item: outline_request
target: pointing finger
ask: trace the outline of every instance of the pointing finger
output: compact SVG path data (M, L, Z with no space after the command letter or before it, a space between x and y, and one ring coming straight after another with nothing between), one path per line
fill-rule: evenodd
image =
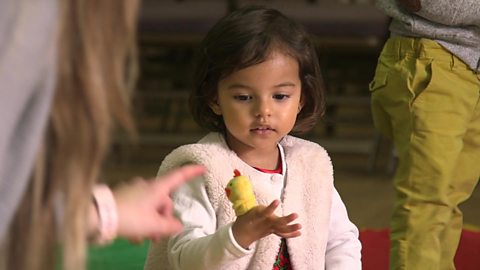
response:
M161 187L169 193L175 189L182 184L188 181L193 179L194 177L202 175L206 170L204 166L198 165L185 165L185 166L175 169L165 175L160 177L158 182Z

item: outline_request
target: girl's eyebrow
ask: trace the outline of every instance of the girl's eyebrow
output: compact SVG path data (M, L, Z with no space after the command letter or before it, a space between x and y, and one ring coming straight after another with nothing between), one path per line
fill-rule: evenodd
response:
M239 83L233 83L226 88L229 89L253 89L253 88L247 85L246 85ZM276 85L274 85L274 88L288 87L292 87L296 86L296 84L292 82L283 82Z
M284 82L279 84L278 84L274 86L275 88L286 87L292 87L296 86L296 84L292 82Z
M253 89L250 86L239 83L234 83L230 85L226 88L230 90L237 89Z

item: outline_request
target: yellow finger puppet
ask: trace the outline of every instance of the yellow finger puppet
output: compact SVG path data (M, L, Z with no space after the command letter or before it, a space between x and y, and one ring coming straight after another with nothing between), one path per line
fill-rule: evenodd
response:
M229 181L225 189L228 199L232 202L232 206L237 216L243 215L258 204L257 203L253 190L252 185L248 177L241 175L239 171L236 168L234 171L234 178Z

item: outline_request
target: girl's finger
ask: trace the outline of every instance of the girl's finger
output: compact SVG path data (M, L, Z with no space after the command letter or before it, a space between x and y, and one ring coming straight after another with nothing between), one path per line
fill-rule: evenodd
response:
M275 210L279 205L279 200L273 200L275 201L271 201L273 202L271 203L262 211L264 215L269 216L273 214Z
M296 219L298 218L298 214L294 213L293 213L291 214L290 214L286 216L280 218L281 222L285 225L290 223Z
M276 233L274 234L282 238L293 238L301 236L301 231L293 231L295 232L285 233Z
M298 231L303 227L299 224L297 223L295 224L288 225L282 226L276 226L274 227L274 231L277 233L288 233Z

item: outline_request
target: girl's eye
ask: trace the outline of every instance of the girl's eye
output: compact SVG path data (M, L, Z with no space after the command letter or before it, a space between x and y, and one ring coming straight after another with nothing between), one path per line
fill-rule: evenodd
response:
M283 94L277 94L273 95L273 98L279 100L283 100L289 98L289 95Z
M234 96L235 101L236 100L243 101L247 101L251 99L252 99L252 97L248 95L238 95Z

